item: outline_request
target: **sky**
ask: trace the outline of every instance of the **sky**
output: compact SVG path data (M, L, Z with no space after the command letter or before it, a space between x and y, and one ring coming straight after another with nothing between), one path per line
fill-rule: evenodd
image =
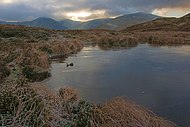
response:
M69 19L79 21L86 21L99 18L108 18L131 13L142 12L155 14L160 16L175 17L179 17L184 15L190 12L190 0L0 0L0 20L7 21L25 21L32 20L39 17L49 17L58 20Z

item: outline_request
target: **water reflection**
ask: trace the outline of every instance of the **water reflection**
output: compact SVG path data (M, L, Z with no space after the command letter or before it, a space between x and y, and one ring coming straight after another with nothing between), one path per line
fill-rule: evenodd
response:
M118 43L114 44L110 43L104 44L99 43L98 45L101 50L116 50L129 49L137 47L138 43L126 43L122 44Z
M64 63L53 63L51 72L53 76L45 83L52 89L57 90L63 86L68 85L77 88L79 91L81 98L93 102L102 102L108 99L110 99L116 96L125 96L141 105L143 105L149 108L158 114L168 119L173 121L182 126L187 127L190 125L190 121L188 119L190 116L190 110L186 110L190 108L190 67L189 69L190 61L190 46L173 46L175 47L168 46L154 47L147 44L141 44L133 48L128 48L125 50L119 50L115 51L111 50L102 50L98 46L94 47L85 47L81 52L76 55L78 57L70 57L65 61L69 62L73 62L75 66L67 68Z

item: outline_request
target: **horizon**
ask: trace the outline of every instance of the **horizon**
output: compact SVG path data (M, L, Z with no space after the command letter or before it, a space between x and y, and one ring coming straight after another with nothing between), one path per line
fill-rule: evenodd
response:
M9 22L13 22L11 23L18 22L24 22L31 21L41 18L54 19L52 20L58 21L69 20L79 22L85 22L101 19L112 19L122 16L133 14L143 13L146 14L150 14L162 17L172 17L179 18L184 16L190 13L189 11L188 13L178 16L163 16L150 13L142 12L136 12L132 13L126 14L116 16L114 17L100 18L87 20L83 21L70 19L67 18L67 19L56 20L56 19L49 17L42 16L40 17L35 17L35 18L30 20L16 21L11 21L1 20L0 18L0 21Z
M19 22L26 21L30 21L39 17L46 17L54 19L59 21L65 19L69 19L75 21L79 21L84 22L96 19L107 18L111 18L116 17L122 15L140 12L148 13L164 17L180 17L190 12L190 4L189 0L172 0L168 1L160 0L162 1L142 0L87 0L69 0L71 1L65 0L40 0L42 1L34 0L0 0L0 20L5 21L15 21Z

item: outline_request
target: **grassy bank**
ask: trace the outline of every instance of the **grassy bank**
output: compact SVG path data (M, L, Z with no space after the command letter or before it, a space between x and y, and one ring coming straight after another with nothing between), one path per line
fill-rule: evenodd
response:
M124 47L130 45L130 44L133 45L137 43L146 43L158 45L174 45L176 44L181 45L186 44L190 44L190 32L188 31L164 31L160 30L154 31L116 31L96 30L88 30L84 31L78 30L74 30L76 31L64 31L65 34L69 36L67 37L72 37L80 40L86 44L90 43L91 44L97 44L101 46L113 45L114 46Z
M190 32L171 31L153 31L151 32L134 32L133 34L136 38L138 41L139 42L146 42L150 44L163 45L174 45L178 44L176 45L190 44Z
M1 69L0 78L3 80L7 75L8 77L8 71L7 73L6 69L12 72L14 72L16 67L21 69L23 73L22 74L31 81L40 81L50 76L49 71L48 73L50 66L50 60L54 57L62 57L64 58L71 54L76 53L82 49L84 44L80 41L76 39L71 38L67 38L65 37L66 35L61 31L56 31L37 28L33 28L20 26L4 25L0 25L0 57L1 55L0 62L0 71Z
M116 98L103 104L98 105L87 102L78 98L76 90L71 88L62 88L56 93L51 92L48 88L39 83L28 83L26 78L19 76L16 80L12 74L1 86L0 93L0 126L13 126L11 127L27 126L31 127L33 126L37 127L41 126L46 127L122 127L120 126L127 127L175 127L177 126L173 123L157 116L150 111L129 101L124 98Z

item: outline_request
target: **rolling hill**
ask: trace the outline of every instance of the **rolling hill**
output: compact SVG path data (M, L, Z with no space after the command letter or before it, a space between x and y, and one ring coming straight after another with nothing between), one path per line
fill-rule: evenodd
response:
M109 23L111 19L110 18L106 18L104 19L99 19L91 20L86 22L82 22L78 27L78 29L96 29L100 27L98 26L102 26L100 25L107 23L108 21Z
M127 31L138 31L142 32L147 31L190 31L190 13L182 17L178 18L159 18L155 20L140 24L129 27L124 30Z
M38 18L32 21L24 22L20 22L17 24L21 25L35 27L39 27L58 30L63 30L68 29L68 28L64 26L60 23L50 18L41 17L39 18Z
M40 17L32 21L18 22L4 22L0 21L0 24L9 24L14 25L12 24L16 25L20 25L33 27L37 27L50 29L57 30L64 30L68 29L68 28L64 26L60 23L50 18L42 17Z
M2 21L0 21L0 24L6 24L6 22Z
M75 21L67 19L65 19L61 21L57 21L53 19L49 18L41 17L36 19L32 21L18 22L8 22L0 21L0 24L8 24L21 25L34 27L38 27L52 29L59 30L74 29L72 30L79 29L97 29L114 30L118 30L123 29L130 26L145 22L153 20L159 17L159 16L154 15L145 13L132 13L134 14L129 14L121 16L114 18L110 18L96 19L89 21L85 22Z
M61 21L58 21L60 24L68 28L69 29L77 29L78 27L81 23L80 21L74 21L69 19L65 19Z
M160 17L152 14L151 14L139 12L139 13L128 14L126 15L121 16L111 19L109 20L111 21L104 23L106 24L103 24L97 28L103 29L114 30L120 30L125 28L131 26L145 22L153 20L157 18L158 18Z

